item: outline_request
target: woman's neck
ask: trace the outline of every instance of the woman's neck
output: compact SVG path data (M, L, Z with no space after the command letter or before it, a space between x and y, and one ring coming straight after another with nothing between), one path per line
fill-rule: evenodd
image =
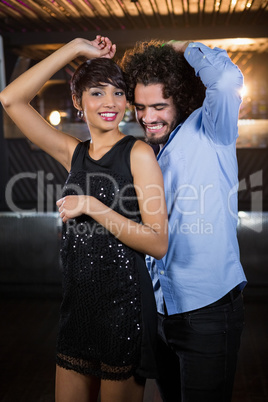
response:
M91 141L89 149L89 154L92 158L97 159L101 157L113 147L118 141L122 139L125 135L118 130L117 131L111 132L101 133L91 132Z

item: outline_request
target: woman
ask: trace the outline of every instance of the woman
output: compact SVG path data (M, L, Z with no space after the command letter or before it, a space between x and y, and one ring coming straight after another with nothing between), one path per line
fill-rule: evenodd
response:
M56 386L56 402L81 402L96 401L100 390L102 402L142 401L146 377L155 377L155 369L153 347L156 316L154 297L143 254L149 254L159 259L167 252L167 218L164 197L162 176L152 150L148 145L130 136L124 136L117 127L124 115L126 105L125 86L121 70L111 59L115 53L115 47L108 38L97 36L95 40L76 39L67 44L20 76L1 92L0 99L6 111L23 133L34 143L61 163L69 173L61 199L57 203L63 223L62 247L61 252L64 270L63 279L63 300L61 308L57 347ZM73 77L71 86L73 103L88 125L91 141L82 142L52 127L28 104L49 78L69 62L79 56L84 56L89 60L78 68Z

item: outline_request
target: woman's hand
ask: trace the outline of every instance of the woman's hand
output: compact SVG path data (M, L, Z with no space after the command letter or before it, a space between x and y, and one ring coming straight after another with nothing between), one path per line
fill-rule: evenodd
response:
M100 57L103 58L113 58L115 54L116 50L116 45L112 43L108 37L100 36L102 35L97 35L95 39L93 41L85 40L87 39L78 38L74 40L79 49L79 55L88 58L88 59Z
M66 222L70 219L72 219L81 215L84 213L86 204L89 203L90 198L89 196L81 195L71 195L60 199L55 203L58 207L62 221L65 223Z
M97 35L95 40L93 41L92 42L94 47L95 45L96 44L99 49L104 49L108 52L103 56L100 57L112 58L114 57L116 50L116 46L114 43L113 45L111 41L108 37L104 37L100 35Z

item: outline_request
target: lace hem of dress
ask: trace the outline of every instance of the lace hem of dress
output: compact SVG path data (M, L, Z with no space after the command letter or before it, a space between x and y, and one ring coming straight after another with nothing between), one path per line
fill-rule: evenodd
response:
M130 377L134 374L134 369L133 365L123 366L111 366L107 364L100 361L91 361L64 355L65 354L58 353L56 358L56 362L58 366L66 369L73 370L81 374L88 375L93 375L99 377L103 379L120 381L126 379Z

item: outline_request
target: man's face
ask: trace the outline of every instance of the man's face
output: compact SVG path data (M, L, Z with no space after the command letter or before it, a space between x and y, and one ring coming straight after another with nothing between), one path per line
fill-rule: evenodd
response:
M151 144L165 144L167 141L171 132L173 131L177 124L176 108L175 108L172 97L165 99L163 96L163 84L151 84L146 86L140 83L137 83L134 94L135 100L134 104L136 109L136 117L141 126L144 128L146 140Z

